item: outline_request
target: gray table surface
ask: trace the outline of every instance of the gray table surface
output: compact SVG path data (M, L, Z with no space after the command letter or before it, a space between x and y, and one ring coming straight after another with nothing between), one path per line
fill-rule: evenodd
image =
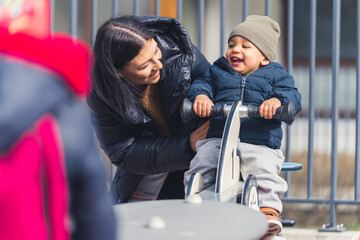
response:
M118 223L118 231L117 229L118 240L128 240L147 239L162 240L191 239L203 240L216 239L222 240L225 239L251 240L259 239L267 232L267 224L266 217L261 213L239 204L225 202L208 201L204 201L200 204L191 204L187 203L183 200L160 200L156 201L150 201L127 203L113 206ZM152 229L147 226L149 219L155 216L157 216L164 220L166 226L162 229Z

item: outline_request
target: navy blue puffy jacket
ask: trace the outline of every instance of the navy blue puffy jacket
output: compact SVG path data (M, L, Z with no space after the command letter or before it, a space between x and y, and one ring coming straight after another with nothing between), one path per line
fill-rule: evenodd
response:
M212 100L215 105L231 104L235 101L241 99L241 82L245 84L243 100L243 105L248 105L250 104L260 106L263 101L275 97L279 99L283 104L293 101L297 114L301 109L301 96L296 87L293 77L285 71L279 63L273 62L266 66L260 68L246 77L243 77L229 65L225 57L220 57L200 78L196 79L189 89L188 97L192 102L198 94L205 94ZM277 120L255 119L242 119L240 134L240 138L242 142L260 145L265 145L274 149L279 149L281 145L282 135L281 122ZM207 137L217 137L221 139L225 120L217 118L211 120L210 128Z

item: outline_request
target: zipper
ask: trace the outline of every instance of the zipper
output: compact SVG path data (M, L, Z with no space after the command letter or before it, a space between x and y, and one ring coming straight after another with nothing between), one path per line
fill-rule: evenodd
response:
M240 100L242 104L243 101L244 92L245 88L246 80L247 76L243 77L239 74L240 75L242 79L241 84L241 99Z

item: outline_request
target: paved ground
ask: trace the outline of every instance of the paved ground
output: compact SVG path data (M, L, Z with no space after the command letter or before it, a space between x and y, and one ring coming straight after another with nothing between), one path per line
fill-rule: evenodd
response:
M282 233L282 237L286 239L287 240L360 240L360 232L355 231L333 232L320 232L316 229L306 229L288 228L284 228L283 232Z

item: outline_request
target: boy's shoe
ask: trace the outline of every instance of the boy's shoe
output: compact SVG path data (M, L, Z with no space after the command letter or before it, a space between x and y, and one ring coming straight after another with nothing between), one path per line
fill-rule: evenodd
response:
M266 217L268 222L268 230L266 236L267 237L273 236L276 235L282 231L282 225L279 219L279 214L275 209L266 207L262 207L261 209L260 207L260 211L265 214Z

